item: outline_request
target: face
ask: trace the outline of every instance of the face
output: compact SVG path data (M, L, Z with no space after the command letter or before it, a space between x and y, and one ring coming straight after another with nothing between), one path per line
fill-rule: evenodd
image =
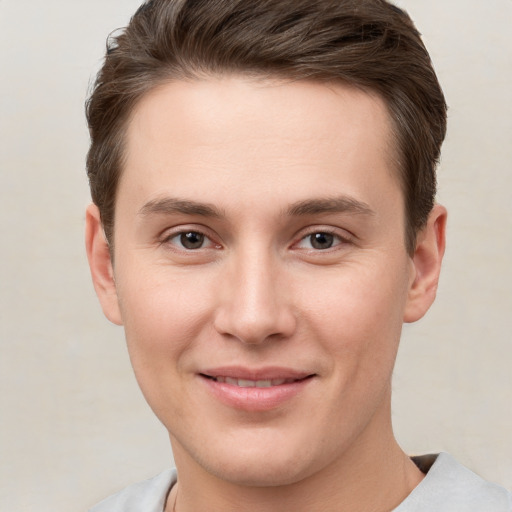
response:
M421 316L432 300L416 290L426 271L417 269L426 258L406 254L404 203L395 167L389 117L383 102L376 96L341 85L330 86L308 82L285 83L257 82L235 76L201 81L169 83L153 91L140 101L128 126L126 158L116 204L114 269L108 269L108 258L102 258L104 286L95 282L106 314L113 321L124 325L131 361L146 400L169 431L177 463L231 482L255 485L276 485L300 481L346 459L354 450L382 445L390 431L390 380L403 322ZM92 209L88 217L92 239L100 238ZM94 242L90 242L90 258L94 267Z

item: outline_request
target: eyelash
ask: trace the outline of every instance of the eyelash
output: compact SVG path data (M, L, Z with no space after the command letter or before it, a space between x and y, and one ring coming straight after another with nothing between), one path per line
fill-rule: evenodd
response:
M305 248L301 248L304 250L309 252L318 253L322 253L331 252L337 250L338 246L349 244L353 243L353 237L349 235L342 235L334 230L329 228L325 228L320 227L320 228L313 229L301 237L298 242L293 245L297 246L315 235L327 235L333 237L334 241L332 246L325 248L321 249L313 247ZM313 245L312 240L309 244Z
M353 243L353 237L349 235L342 235L332 229L319 227L321 228L312 229L307 233L302 235L298 241L293 243L291 247L306 251L312 253L325 253L337 250L338 246ZM162 239L160 244L170 246L179 251L190 253L209 248L221 249L222 245L214 242L211 236L201 229L196 228L186 229L182 228L178 230L167 234ZM329 247L323 248L314 247L314 242L312 237L316 235L326 235L333 238L333 243ZM198 235L201 239L201 246L196 248L188 247L184 246L182 237L189 234ZM309 239L310 247L298 247ZM203 247L204 242L209 242L209 247ZM176 239L180 240L174 243L172 243ZM179 243L180 247L176 247Z
M182 246L174 249L185 252L192 252L211 247L206 247L190 248L184 247L182 241L174 243L172 242L174 239L178 239L189 234L193 234L198 235L204 239L204 242L209 242L213 247L219 249L223 247L219 244L214 242L211 236L209 235L203 230L197 228L185 229L182 228L178 230L173 232L167 232L162 238L159 245L164 245L173 247L177 247L178 243Z

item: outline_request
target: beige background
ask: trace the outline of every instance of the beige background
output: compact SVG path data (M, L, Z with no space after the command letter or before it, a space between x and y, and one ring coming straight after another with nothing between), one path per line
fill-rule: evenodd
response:
M106 495L131 482L151 476L172 463L166 434L145 404L131 374L121 330L108 324L101 314L90 283L83 247L84 209L89 200L83 162L89 140L82 110L87 88L103 54L105 35L126 23L139 0L0 0L0 348L0 510L49 512L82 511ZM512 488L512 171L512 37L512 0L401 0L422 30L450 104L450 126L440 171L440 199L450 210L448 251L437 303L426 318L417 325L406 326L395 377L394 417L397 435L406 450L414 453L447 450L485 477Z

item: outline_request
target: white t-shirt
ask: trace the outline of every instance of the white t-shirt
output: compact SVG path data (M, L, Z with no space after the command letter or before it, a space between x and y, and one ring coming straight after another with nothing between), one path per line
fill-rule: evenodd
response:
M499 485L487 482L457 462L453 457L445 452L435 456L428 455L412 458L422 471L428 471L425 478L393 512L512 512L512 494ZM151 479L130 486L118 493L104 500L94 507L88 512L163 512L168 493L177 480L176 469L166 471Z

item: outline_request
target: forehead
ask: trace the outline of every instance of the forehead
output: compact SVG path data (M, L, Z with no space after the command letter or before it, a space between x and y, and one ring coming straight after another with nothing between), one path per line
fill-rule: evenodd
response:
M326 196L338 192L353 195L380 190L373 199L377 200L384 190L382 180L393 188L398 185L397 174L394 170L391 122L385 103L377 95L342 84L324 84L310 81L282 82L258 80L229 76L190 81L178 81L167 83L149 92L135 107L127 131L125 162L117 197L122 197L130 187L136 201L146 201L163 194L188 196L201 193L213 201L226 199L225 193L227 189L245 201L275 197L278 189L284 193L283 200L298 201L312 195ZM294 197L285 198L286 193L294 191Z

